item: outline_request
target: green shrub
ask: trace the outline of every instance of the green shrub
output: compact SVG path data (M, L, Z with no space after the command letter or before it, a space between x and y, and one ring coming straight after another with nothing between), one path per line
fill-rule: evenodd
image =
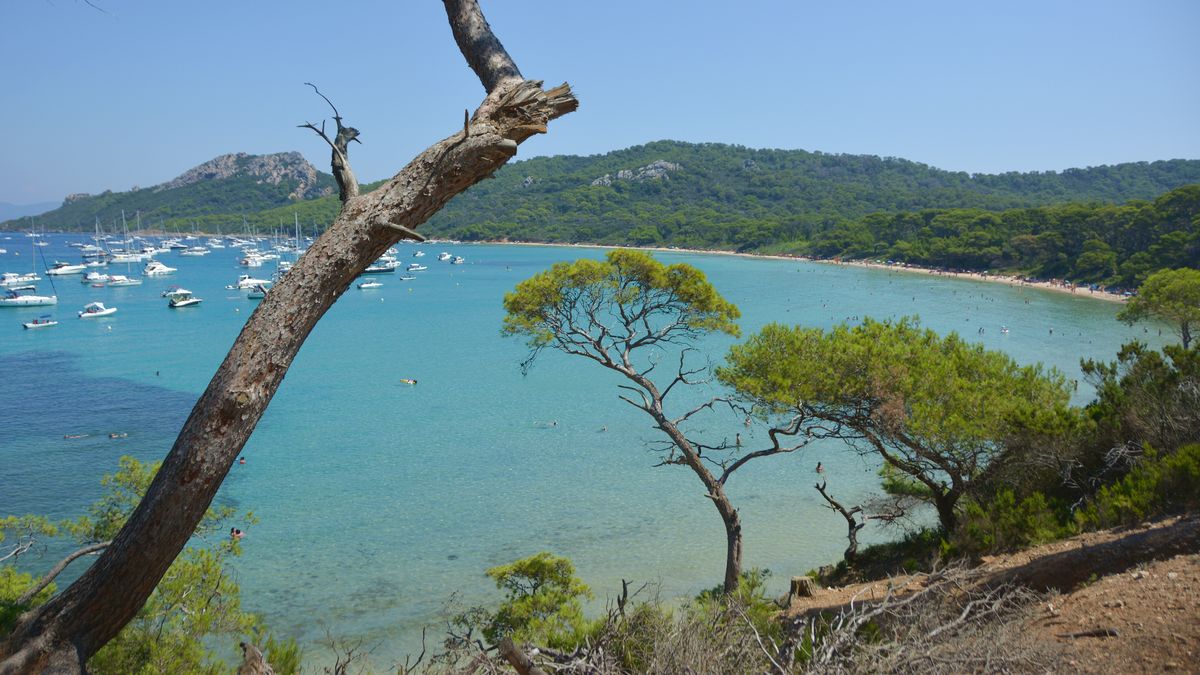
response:
M1000 488L989 501L971 500L966 503L962 520L952 540L958 553L981 554L1012 550L1040 544L1071 535L1074 529L1069 525L1064 525L1060 515L1064 510L1055 507L1041 491L1019 499L1010 488Z
M1152 517L1179 512L1200 507L1200 443L1182 446L1177 452L1161 457L1151 449L1147 451L1141 463L1115 483L1102 487L1088 505L1077 513L1077 522L1084 527L1105 527L1134 524Z
M593 597L589 587L574 575L576 569L568 558L556 556L548 552L541 552L532 556L486 570L486 572L506 594L506 599L491 617L483 632L486 638L496 644L506 635L511 635L517 642L531 642L561 649L573 649L597 626L584 618L581 600Z

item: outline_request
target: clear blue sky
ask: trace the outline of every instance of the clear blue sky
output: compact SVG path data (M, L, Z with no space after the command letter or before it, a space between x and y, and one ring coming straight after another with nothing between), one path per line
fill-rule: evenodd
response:
M1200 157L1200 2L1193 0L939 2L767 0L681 1L482 0L490 22L527 77L573 84L582 107L521 147L520 158L547 154L595 154L659 139L725 142L750 146L898 156L953 170L988 172L1059 169L1142 160ZM7 0L0 5L0 118L8 135L0 159L0 202L58 201L66 194L153 185L222 153L299 151L325 171L329 155L318 137L294 125L327 115L327 107L302 82L316 82L364 136L351 161L363 182L390 176L422 148L457 129L465 108L474 109L483 92L453 43L440 1L420 0L322 2L266 0L93 0L106 14L75 0Z

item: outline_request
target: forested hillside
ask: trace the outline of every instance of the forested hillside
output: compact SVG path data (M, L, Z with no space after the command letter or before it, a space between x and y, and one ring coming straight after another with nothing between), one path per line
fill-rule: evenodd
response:
M1128 164L1053 172L980 175L944 171L907 160L860 155L835 155L794 150L759 150L720 144L691 144L663 141L597 156L537 158L507 166L448 205L429 222L425 232L464 239L492 239L647 244L755 249L777 242L808 238L841 222L857 220L873 212L897 212L936 208L973 208L996 210L1071 202L1121 203L1131 199L1152 199L1172 188L1200 181L1200 161L1180 160Z
M1135 287L1152 271L1164 268L1200 267L1200 185L1194 184L1172 190L1151 201L1134 199L1123 205L1095 205L1069 204L994 212L977 209L930 209L893 214L877 213L853 222L843 221L809 239L783 243L774 248L824 257L883 258L925 266L981 270L1017 271L1038 277Z
M201 223L210 223L214 232L220 225L227 232L236 226L240 231L242 216L331 194L336 187L332 176L319 172L297 152L266 155L229 154L221 156L190 169L171 181L159 185L122 192L106 191L95 195L83 193L68 195L60 207L27 221L20 219L0 223L0 229L11 230L27 228L32 221L37 228L52 231L92 231L98 221L107 232L119 231L122 210L130 220L139 212L144 226L157 228L194 229Z

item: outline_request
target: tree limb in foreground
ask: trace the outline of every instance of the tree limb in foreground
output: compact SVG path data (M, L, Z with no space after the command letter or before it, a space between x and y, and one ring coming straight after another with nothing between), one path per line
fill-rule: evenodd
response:
M579 104L566 83L544 91L540 81L524 80L488 25L475 0L443 0L458 45L486 89L486 96L464 129L430 146L377 191L348 199L331 227L314 243L251 316L189 416L146 495L112 544L75 583L44 605L25 613L0 647L0 674L38 672L79 673L91 655L112 639L137 612L185 544L271 400L307 335L363 268L443 207L450 199L491 174L515 155L518 144L535 134L545 132L549 121L575 110Z

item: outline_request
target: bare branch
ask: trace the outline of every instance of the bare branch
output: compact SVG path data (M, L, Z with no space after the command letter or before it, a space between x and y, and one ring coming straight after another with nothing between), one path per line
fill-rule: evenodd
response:
M102 551L110 545L112 541L105 541L85 546L69 554L60 561L35 584L24 592L15 602L19 605L24 605L30 601L45 588L75 560L86 555L92 554Z

